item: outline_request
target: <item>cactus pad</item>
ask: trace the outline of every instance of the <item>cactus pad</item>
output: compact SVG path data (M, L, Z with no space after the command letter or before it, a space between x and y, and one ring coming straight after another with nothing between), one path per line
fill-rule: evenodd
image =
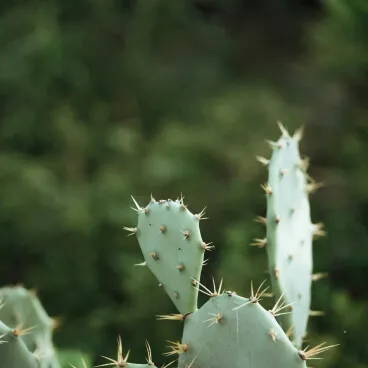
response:
M138 217L138 224L136 228L125 228L136 235L145 260L143 264L147 266L154 274L177 308L182 314L193 312L197 309L197 301L198 293L194 279L199 281L205 250L211 247L202 240L199 225L203 212L197 215L190 212L181 200L163 200L157 201L153 200L143 209L136 202Z
M253 296L249 299L241 297L231 292L227 292L214 296L197 311L186 318L184 324L184 330L182 344L178 344L176 348L172 348L173 352L179 353L179 368L191 367L196 368L215 368L222 367L267 368L271 367L278 368L298 368L306 367L305 361L301 358L298 351L291 343L271 312L265 310L258 302L257 296Z
M318 226L311 224L310 209L308 194L309 190L314 188L315 183L309 183L309 179L306 173L306 162L301 159L298 146L302 134L299 130L292 138L284 127L280 125L282 136L277 142L270 144L273 148L272 156L268 164L269 173L268 182L263 188L267 196L267 238L264 243L267 247L269 265L274 294L278 300L282 295L287 304L293 303L292 312L281 317L280 322L284 329L288 329L293 326L292 340L296 346L301 347L304 334L305 336L310 311L312 274L313 265L312 252L313 233L318 230Z

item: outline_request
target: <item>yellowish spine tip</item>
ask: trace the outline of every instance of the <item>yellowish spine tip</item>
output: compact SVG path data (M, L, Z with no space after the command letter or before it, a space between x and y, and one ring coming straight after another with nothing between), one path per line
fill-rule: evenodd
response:
M134 227L124 227L122 228L130 233L130 234L127 235L129 236L133 235L137 233L137 229L136 227L132 228Z
M278 148L282 148L283 146L282 142L276 142L268 140L266 140L266 142L272 150L273 149Z
M134 266L138 266L143 267L147 266L147 264L145 261L140 263L134 265Z
M260 156L256 156L257 161L261 163L262 165L267 166L269 165L270 161L270 160L265 158L265 157Z
M313 317L324 316L327 314L323 311L316 311L310 310L309 312L309 316Z
M55 318L51 318L51 326L52 330L56 330L59 329L62 324L62 318L60 317L53 317Z
M273 293L265 293L264 292L263 297L272 298L275 296Z
M178 199L180 203L180 208L181 210L185 210L187 208L183 201L185 197L182 195L182 192L179 200L179 197Z
M307 186L306 186L308 194L311 194L315 192L320 188L324 186L324 185L321 181L320 183L314 182L310 182L312 183L307 184Z
M83 364L83 368L87 368L87 364L85 362L83 358L81 358L82 364ZM68 364L73 368L78 368L70 363Z
M147 361L147 365L152 366L154 366L154 364L152 360L152 351L148 341L146 339L145 342L147 354L146 361Z
M197 220L204 220L209 218L207 217L208 218L202 217L205 215L205 211L207 206L198 214L196 214L194 215Z
M325 347L323 346L327 343L323 342L325 343L322 343L309 350L306 350L309 348L307 348L304 350L300 350L298 353L300 358L305 361L307 360L314 359L321 359L319 358L315 358L315 356L328 350L339 345L339 344L329 346Z
M300 160L300 161L296 166L301 170L304 172L307 172L308 169L310 164L310 161L308 157L304 157L304 158Z
M259 239L260 238L255 238L253 242L253 243L249 244L252 246L255 246L259 248L262 248L266 246L267 244L267 238Z
M279 120L277 123L279 128L281 132L283 137L285 138L290 137L290 136L287 130L284 126Z
M266 183L264 184L262 184L261 187L268 196L272 195L273 192L271 187Z
M321 237L326 236L327 232L322 228L324 228L324 224L322 223L316 223L318 224L313 224L312 230L313 232L313 239L316 239Z
M257 216L254 220L255 222L260 223L264 225L266 225L267 221L265 217L259 216Z
M138 213L141 213L143 210L143 208L139 206L139 205L133 196L131 194L131 197L136 207L136 208L131 207L131 209L132 209Z
M312 275L312 281L318 281L327 277L328 277L328 273L316 273Z
M157 320L162 320L179 321L184 321L187 316L188 315L182 314L172 314L170 315L157 315Z
M208 243L202 242L201 244L201 248L207 251L212 251L210 250L215 249L215 246L210 244L212 244L212 242Z
M304 131L304 126L302 126L296 130L293 136L294 140L298 141L297 142L301 141L302 137L303 139Z
M278 298L274 306L269 312L273 317L275 317L286 314L289 314L293 303L291 303L287 304L286 301L283 301L284 293ZM287 309L289 309L289 311L284 311Z
M289 339L292 334L294 330L294 326L292 326L294 325L290 326L288 330L286 331L286 335Z

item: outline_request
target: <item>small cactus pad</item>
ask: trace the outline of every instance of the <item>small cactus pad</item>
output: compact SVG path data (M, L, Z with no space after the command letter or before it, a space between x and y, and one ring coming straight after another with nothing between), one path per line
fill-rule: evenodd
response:
M203 211L197 215L192 214L184 204L182 200L163 200L157 201L153 200L143 209L136 203L138 215L138 224L136 228L125 228L136 235L145 260L142 265L146 265L154 274L177 308L183 314L195 311L197 307L198 292L195 286L200 277L205 250L210 248L201 238L199 224Z
M11 328L15 328L20 325L23 329L29 329L28 333L21 336L29 351L33 352L37 351L41 357L39 364L39 368L59 368L60 366L57 360L52 341L52 331L55 323L53 319L49 317L40 302L35 293L19 286L13 287L5 287L0 289L0 300L2 298L3 306L0 310L0 320Z
M301 136L301 131L296 132L292 138L284 127L280 124L282 135L278 141L271 144L273 151L270 161L264 160L268 165L269 175L267 184L263 186L267 197L267 238L264 243L267 249L270 272L274 295L278 299L282 296L287 304L293 303L292 308L292 313L280 317L280 323L285 330L293 326L292 342L299 348L302 344L302 339L306 332L311 302L311 289L313 264L312 253L313 234L317 227L311 223L309 199L308 195L309 189L313 189L316 184L310 183L306 171L306 162L301 159L299 152L299 143Z
M263 368L299 368L306 367L306 363L300 356L298 351L292 344L276 320L271 312L267 311L259 304L257 294L249 299L241 297L231 292L226 292L219 295L214 296L197 311L185 318L182 343L171 347L172 352L167 354L179 353L179 368L189 367L194 368L215 368L224 367Z
M21 331L7 327L4 323L0 321L0 354L1 368L38 368L39 366L35 355L30 352L21 338Z

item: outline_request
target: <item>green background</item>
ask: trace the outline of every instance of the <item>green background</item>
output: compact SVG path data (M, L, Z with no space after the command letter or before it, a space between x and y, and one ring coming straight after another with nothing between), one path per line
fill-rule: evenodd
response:
M176 312L149 270L133 267L143 260L136 239L127 236L122 227L135 225L131 194L143 205L148 204L151 191L156 198L176 198L182 192L191 211L197 214L206 204L209 219L201 223L202 237L216 245L203 272L202 282L208 286L213 275L217 280L224 276L224 287L248 296L251 279L256 283L263 281L267 267L266 251L248 246L254 237L263 237L264 229L252 219L265 213L266 201L259 185L267 180L267 171L255 159L255 155L270 155L265 139L277 139L280 134L275 121L280 120L292 131L305 125L305 137L301 144L302 153L311 158L310 176L326 184L311 199L313 222L324 222L328 235L314 244L315 272L329 272L329 277L313 285L313 309L326 311L326 316L310 319L308 343L314 345L324 341L340 346L324 354L324 361L313 361L313 366L332 368L368 368L367 316L368 232L368 2L364 0L305 1L177 0L62 0L39 1L3 0L0 6L0 278L2 285L18 283L35 288L50 315L61 317L63 323L53 339L60 350L74 349L89 355L93 364L103 364L100 355L115 356L117 334L121 334L133 360L144 362L144 339L150 340L156 365L165 363L166 340L177 341L181 335L181 323L155 321L155 315Z

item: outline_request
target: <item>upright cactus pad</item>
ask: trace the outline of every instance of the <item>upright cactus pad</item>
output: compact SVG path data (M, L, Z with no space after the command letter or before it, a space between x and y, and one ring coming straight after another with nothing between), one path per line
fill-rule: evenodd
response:
M151 270L167 293L179 311L183 314L193 312L197 309L197 301L198 293L195 280L199 280L201 272L205 250L212 248L202 240L199 223L203 215L203 211L197 215L191 213L181 200L163 200L157 201L152 198L151 202L143 209L136 202L138 217L138 224L136 228L124 228L136 235L145 260L144 264Z
M320 231L318 225L313 225L311 221L309 200L308 195L310 190L315 188L315 183L310 183L306 171L306 162L301 159L299 152L299 143L301 136L300 130L292 138L281 124L282 136L277 142L271 143L273 150L271 160L262 159L263 163L268 164L269 174L267 184L263 186L267 196L267 238L263 242L259 240L257 245L266 245L273 290L277 299L283 297L287 304L293 303L291 313L281 317L280 322L284 329L293 328L292 340L296 346L300 347L306 331L310 311L312 274L313 267L312 250L313 233Z
M2 322L0 320L0 354L1 368L39 368L38 362L36 356L30 352L21 337L21 331L18 329L12 329L7 326Z
M59 368L60 366L57 360L52 341L52 332L54 324L54 320L48 316L34 292L27 290L20 286L14 287L5 287L0 289L0 297L3 301L3 306L0 310L0 320L11 328L15 329L19 326L25 329L29 329L29 333L22 335L21 337L29 351L33 352L37 351L41 357L38 368Z
M260 294L252 295L249 299L241 297L231 292L226 292L219 295L215 292L210 300L196 312L187 316L184 322L184 330L182 343L172 347L172 353L179 353L179 368L185 368L190 366L194 368L217 368L221 367L268 368L299 368L306 367L305 359L292 344L274 317L278 310L266 311L258 302Z

